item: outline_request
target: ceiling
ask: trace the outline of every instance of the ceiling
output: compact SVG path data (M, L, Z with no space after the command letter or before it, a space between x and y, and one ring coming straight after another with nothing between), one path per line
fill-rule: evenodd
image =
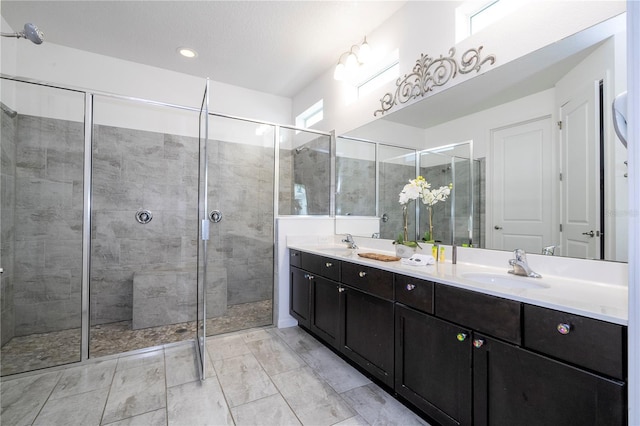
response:
M339 56L380 25L404 5L406 1L153 1L146 0L94 1L17 1L1 0L0 13L14 30L18 31L28 22L35 24L45 33L45 43L51 43L144 64L281 96L291 97L335 65ZM177 48L184 46L196 49L199 57L190 60L177 55Z

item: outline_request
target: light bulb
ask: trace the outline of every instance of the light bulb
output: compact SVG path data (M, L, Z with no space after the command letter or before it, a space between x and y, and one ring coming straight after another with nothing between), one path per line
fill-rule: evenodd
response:
M345 71L345 66L343 63L339 62L336 66L334 72L334 79L339 81L344 79Z
M348 70L356 67L358 64L358 60L356 55L352 52L350 52L346 59L345 63Z

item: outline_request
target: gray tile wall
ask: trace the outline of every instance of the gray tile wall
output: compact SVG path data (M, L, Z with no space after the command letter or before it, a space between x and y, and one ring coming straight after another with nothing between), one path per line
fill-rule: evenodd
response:
M13 265L15 324L15 336L80 327L82 262L83 160L84 137L82 123L18 115L16 131L15 193L14 248L15 257Z
M226 279L227 304L233 305L271 299L273 294L274 218L273 214L274 196L274 151L272 147L264 147L218 141L214 141L211 145L209 160L209 209L219 209L223 214L223 220L216 224L211 224L211 238L214 249L210 251L209 266L212 270L217 271L216 279L223 283Z
M330 212L330 141L328 137L320 137L304 145L304 146L310 148L299 153L293 153L293 172L294 182L305 186L307 197L307 210L309 215L328 215Z
M101 126L95 128L94 151L92 261L91 286L92 324L97 324L133 319L137 328L195 320L195 275L197 259L198 139L164 134ZM211 224L208 257L207 315L211 317L222 316L230 305L271 299L273 290L273 149L220 141L210 141L208 148L209 162L209 211L216 209L223 213L222 222ZM140 207L153 212L153 220L144 226L136 221L135 214ZM140 312L134 312L134 300Z
M375 216L376 212L375 205L375 181L376 183L375 175L376 171L375 166L375 161L359 160L354 158L342 157L336 157L336 215L343 215L370 216Z
M5 268L1 278L0 299L1 320L0 331L0 347L14 337L14 321L15 317L14 306L14 264L15 242L14 224L15 200L16 152L16 138L17 116L11 114L9 109L3 103L1 112L0 171L0 197L1 201L0 210L0 266Z
M381 238L394 240L402 233L404 228L402 207L399 203L399 194L404 186L410 180L415 178L415 166L410 166L382 162L380 165L380 183L379 187L380 195L380 216L387 214L388 221L380 223ZM415 238L413 230L415 229L415 202L411 202L408 207L408 219L409 239Z

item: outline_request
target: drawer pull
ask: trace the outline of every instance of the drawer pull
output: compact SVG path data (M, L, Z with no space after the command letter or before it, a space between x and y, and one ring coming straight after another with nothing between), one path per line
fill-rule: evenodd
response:
M339 286L338 289L339 292L341 293L347 290L343 287Z
M358 275L359 275L359 277L363 278L368 274L364 271L360 271Z
M314 278L314 276L309 274L305 274L304 277L305 278L309 280L313 280Z
M459 342L464 342L466 340L467 336L467 334L465 333L458 333L456 337Z
M565 335L569 334L571 330L571 325L566 323L561 323L557 325L557 330L560 334Z
M473 342L473 346L478 349L479 348L480 348L484 345L485 341L482 339L475 339Z
M406 290L411 291L415 289L415 285L413 284L407 284L406 286Z
M326 262L325 265L327 268L331 267L334 265L330 262Z

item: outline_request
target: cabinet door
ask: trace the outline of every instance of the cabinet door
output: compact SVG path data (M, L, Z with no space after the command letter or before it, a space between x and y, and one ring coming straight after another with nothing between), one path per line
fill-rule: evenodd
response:
M421 410L443 425L470 425L472 413L472 365L471 332L453 324L396 304L395 321L396 325L395 388L396 392L415 405Z
M298 321L300 326L309 327L310 323L310 280L312 277L306 272L300 269L294 267L290 267L290 314Z
M388 386L393 388L394 334L394 304L389 301L375 297L350 287L343 286L341 312L341 348L343 353Z
M571 425L587 426L592 425L626 425L626 391L624 383L610 380L509 344L476 335L474 343L474 421L476 425L542 426Z
M337 348L339 347L339 317L340 285L336 282L320 277L316 277L312 282L311 291L311 302L310 329L327 343Z

